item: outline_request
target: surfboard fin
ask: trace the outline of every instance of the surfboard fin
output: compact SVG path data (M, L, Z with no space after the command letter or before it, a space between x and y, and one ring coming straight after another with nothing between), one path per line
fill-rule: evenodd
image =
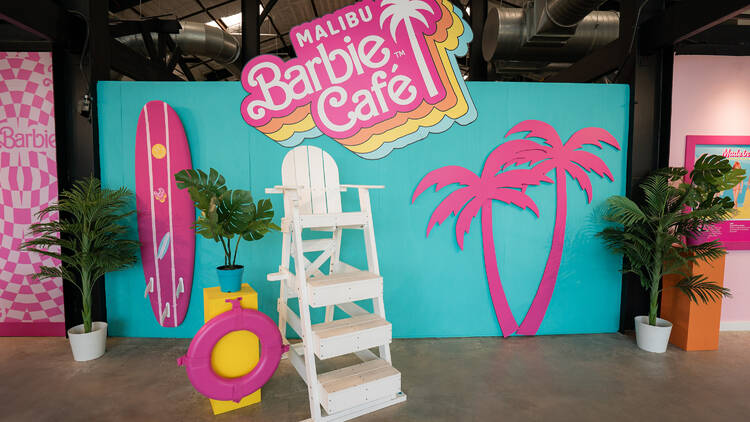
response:
M153 293L154 289L154 281L153 277L150 277L145 290L144 297L145 298L147 298L149 293Z
M170 317L170 305L168 301L165 305L164 309L162 311L160 318L160 325L164 326L163 325L166 318Z
M182 277L179 277L179 280L178 285L176 291L176 298L179 299L181 293L184 293L185 291L183 279Z

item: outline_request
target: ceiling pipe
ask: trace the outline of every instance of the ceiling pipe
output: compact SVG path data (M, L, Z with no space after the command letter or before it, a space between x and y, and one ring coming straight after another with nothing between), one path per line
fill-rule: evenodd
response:
M490 3L487 19L484 26L482 42L482 53L487 62L502 60L544 62L574 62L618 38L619 34L619 12L591 12L579 21L571 33L562 39L558 38L555 42L547 42L529 41L528 34L532 33L533 11L530 7L522 9L501 7L494 3Z
M547 62L535 62L527 61L519 62L509 61L505 62L497 61L490 65L489 69L492 73L499 74L516 74L529 73L552 72L556 72L568 68L571 63Z
M221 64L234 75L238 77L241 75L241 67L238 62L241 50L239 41L232 35L218 28L200 23L187 21L180 21L182 28L177 34L168 34L180 49L182 54L194 55L214 60ZM146 55L148 54L141 34L122 36L117 39L129 47ZM152 32L152 39L157 40L159 35Z
M537 28L538 32L554 31L555 29L575 26L590 13L603 3L603 0L536 0L536 3L543 8Z

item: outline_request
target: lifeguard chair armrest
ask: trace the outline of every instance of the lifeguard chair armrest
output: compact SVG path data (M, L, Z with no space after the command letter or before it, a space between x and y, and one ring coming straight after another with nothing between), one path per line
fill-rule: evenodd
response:
M299 190L303 188L303 186L286 186L278 185L271 188L266 188L265 191L266 194L282 194L286 192L284 191L295 191Z
M340 184L341 190L346 192L347 188L359 189L383 189L386 187L383 185L362 185L344 184Z

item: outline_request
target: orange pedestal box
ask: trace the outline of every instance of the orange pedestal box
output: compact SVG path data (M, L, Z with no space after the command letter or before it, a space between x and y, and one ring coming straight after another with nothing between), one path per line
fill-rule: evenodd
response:
M239 377L251 371L259 361L259 341L256 335L244 329L227 334L217 343L212 352L211 361L212 368L218 375L229 378ZM204 323L218 315L231 310L232 306L226 299L242 298L240 304L243 309L258 309L257 293L246 283L241 285L240 291L232 293L221 292L219 287L204 288ZM214 413L216 415L247 406L261 401L261 389L245 397L238 403L227 401L209 399Z
M678 275L668 275L663 278L663 287L661 301L661 317L671 322L673 326L669 343L688 351L709 350L718 350L721 309L721 299L706 304L691 302L686 295L674 286L682 278ZM709 263L702 261L690 264L690 273L695 274L703 274L711 281L723 286L724 275L725 257L721 257Z

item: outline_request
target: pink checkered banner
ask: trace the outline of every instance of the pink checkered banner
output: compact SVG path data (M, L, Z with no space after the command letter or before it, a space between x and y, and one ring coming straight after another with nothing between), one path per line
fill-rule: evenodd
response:
M29 227L38 211L56 201L58 196L52 74L52 54L47 52L0 52L0 336L32 336L65 335L62 280L56 279L37 281L30 276L42 265L51 266L59 265L58 261L38 254L18 251L18 246L29 237Z

